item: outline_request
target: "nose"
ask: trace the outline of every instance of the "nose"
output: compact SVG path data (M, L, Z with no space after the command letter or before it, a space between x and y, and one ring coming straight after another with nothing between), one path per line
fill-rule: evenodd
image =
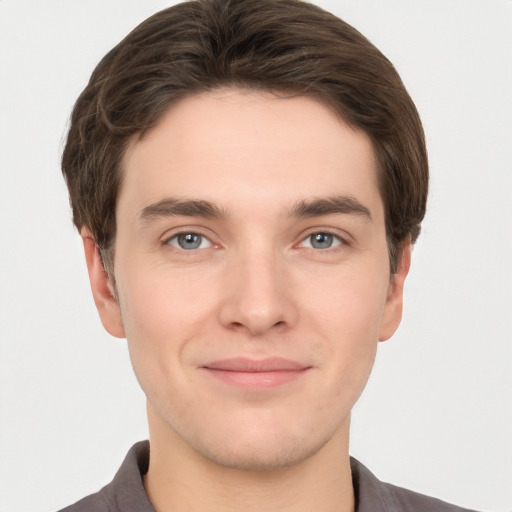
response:
M227 269L228 275L225 281L226 286L223 292L224 298L219 313L220 322L227 328L244 332L252 336L261 336L277 329L284 330L294 325L298 317L298 311L291 284L283 261L269 249L265 251L246 251L245 255L240 257Z

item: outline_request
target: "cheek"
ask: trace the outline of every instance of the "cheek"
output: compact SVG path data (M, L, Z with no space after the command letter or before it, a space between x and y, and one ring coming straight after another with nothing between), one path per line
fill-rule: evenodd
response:
M190 278L185 275L171 275L164 272L147 272L143 274L132 271L128 280L123 280L119 295L122 317L133 367L140 381L144 379L154 381L160 377L172 375L178 371L188 344L207 330L211 319L211 310L215 301L213 292L202 279Z
M340 274L326 282L326 286L322 290L311 286L304 304L303 314L312 332L320 334L317 351L329 367L328 375L336 382L335 387L339 394L362 391L374 362L383 315L387 290L386 273L370 272L365 273Z
M329 337L339 337L340 342L350 343L351 340L368 341L377 341L378 334L383 315L386 300L388 284L386 274L370 267L364 272L357 272L349 268L326 276L321 280L318 275L314 286L308 285L308 291L304 295L304 308L307 312L311 321L316 323L321 332L329 331Z
M144 269L143 265L132 264L130 272L126 272L128 278L122 280L123 285L119 291L123 320L127 330L137 336L143 336L156 341L163 336L175 335L179 332L183 336L187 335L182 331L188 327L195 330L201 323L206 311L210 309L214 294L208 275L203 272L179 271L170 271L157 266Z

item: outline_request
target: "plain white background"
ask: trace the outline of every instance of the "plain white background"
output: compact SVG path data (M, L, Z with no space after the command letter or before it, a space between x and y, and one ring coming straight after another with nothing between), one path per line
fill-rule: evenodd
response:
M374 374L353 415L352 452L382 479L468 507L498 512L512 511L512 166L512 4L511 0L318 0L320 4L356 26L394 62L422 114L428 140L432 177L429 211L421 237L414 252L412 272L407 283L405 317L397 336L380 347ZM79 239L72 226L65 186L60 174L59 158L70 109L98 60L134 26L152 13L173 3L160 0L45 0L0 0L0 252L0 508L1 512L53 511L97 490L111 479L131 443L146 437L144 398L133 376L124 340L111 339L102 329L92 301Z

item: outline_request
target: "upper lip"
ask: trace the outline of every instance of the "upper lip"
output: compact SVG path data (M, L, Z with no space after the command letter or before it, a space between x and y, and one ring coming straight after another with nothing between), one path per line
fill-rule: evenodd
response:
M309 368L309 366L295 361L279 357L271 357L257 360L243 357L235 357L226 359L218 360L205 364L203 368L226 371L256 373L261 372L284 371L297 371Z

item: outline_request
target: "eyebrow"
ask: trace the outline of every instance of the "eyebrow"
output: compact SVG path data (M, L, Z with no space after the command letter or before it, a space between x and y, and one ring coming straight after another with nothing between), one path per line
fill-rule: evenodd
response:
M200 217L214 219L224 219L228 217L228 212L209 201L203 200L187 200L176 198L167 198L141 209L137 216L142 222L173 216L181 216ZM299 201L293 205L288 214L289 217L303 218L335 214L343 214L360 215L373 222L370 210L353 197L349 196L334 196L325 198L315 198Z
M344 214L359 215L365 217L370 221L373 221L370 211L367 207L360 203L356 198L349 196L335 196L324 198L315 198L307 200L301 200L294 205L290 211L289 217L312 217L333 214Z
M227 217L227 212L218 207L214 204L205 200L185 200L177 198L167 198L155 203L154 203L142 209L137 216L141 221L148 221L171 216L191 216L209 218L223 218Z

